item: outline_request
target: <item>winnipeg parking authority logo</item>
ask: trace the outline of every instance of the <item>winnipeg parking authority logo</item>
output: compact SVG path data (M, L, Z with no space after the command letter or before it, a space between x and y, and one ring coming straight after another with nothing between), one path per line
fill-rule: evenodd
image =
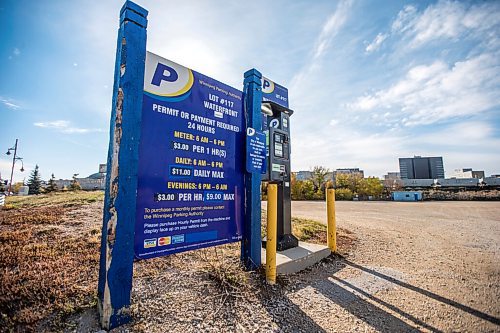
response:
M144 92L149 95L157 99L173 102L184 100L190 95L194 80L193 72L190 69L154 54L147 51L146 60L144 86Z

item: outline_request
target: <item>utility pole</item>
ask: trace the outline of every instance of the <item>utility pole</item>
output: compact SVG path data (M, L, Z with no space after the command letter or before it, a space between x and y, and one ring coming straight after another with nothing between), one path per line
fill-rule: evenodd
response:
M9 195L10 195L12 187L13 174L17 151L18 140L17 138L15 144L14 148L14 152L12 164L10 180L9 187Z
M8 149L7 153L5 154L10 155L12 150L14 151L12 163L11 173L9 187L8 193L10 196L12 189L13 173L15 164L17 160L20 160L22 164L22 159L21 157L17 157L17 153L18 139L16 139L14 147ZM20 170L21 170L22 173L24 170L24 169L23 164Z

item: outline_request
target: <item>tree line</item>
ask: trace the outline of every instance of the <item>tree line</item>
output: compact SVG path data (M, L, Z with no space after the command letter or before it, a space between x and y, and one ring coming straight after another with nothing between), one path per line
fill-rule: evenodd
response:
M297 180L295 174L292 174L291 181L291 196L292 200L325 200L326 190L330 188L335 188L335 194L336 200L353 200L354 197L362 200L383 198L384 192L384 187L380 180L376 177L363 178L360 174L356 173L350 174L337 174L334 181L328 177L330 170L321 166L315 166L311 172L311 178L306 180ZM267 184L263 184L263 198L267 198Z
M75 177L79 174L74 174L71 182L68 188L61 189L57 186L56 181L54 174L52 174L50 179L47 181L46 186L43 186L43 182L41 176L38 164L32 171L26 183L20 182L12 184L12 193L18 193L21 186L28 186L29 190L28 194L35 195L45 193L55 192L61 190L67 190L74 191L81 190L81 186ZM6 191L7 189L4 183L0 181L0 192Z

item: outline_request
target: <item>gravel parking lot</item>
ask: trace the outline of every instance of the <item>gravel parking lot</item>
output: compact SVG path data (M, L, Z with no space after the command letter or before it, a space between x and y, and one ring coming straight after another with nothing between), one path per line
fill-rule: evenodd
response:
M356 248L343 262L342 268L324 280L316 281L292 298L306 312L322 304L323 308L331 309L332 316L327 320L335 320L336 325L325 325L327 330L344 331L411 331L416 329L425 331L468 332L491 332L500 330L500 202L424 202L414 203L392 202L336 202L337 226L353 231L359 240ZM326 220L326 207L324 202L292 202L292 215L322 221ZM325 318L311 310L310 316L314 321L324 322ZM311 307L310 295L315 295L316 306Z

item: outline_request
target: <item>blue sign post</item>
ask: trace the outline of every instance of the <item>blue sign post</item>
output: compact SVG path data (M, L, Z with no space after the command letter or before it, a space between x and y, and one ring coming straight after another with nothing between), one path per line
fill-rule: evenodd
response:
M260 193L261 179L261 173L245 172L245 217L244 234L241 249L241 257L246 269L253 270L261 267L261 203ZM254 68L244 73L244 102L245 106L244 110L245 114L246 128L253 128L260 131L262 128L262 116L261 112L262 96L262 74Z
M129 312L132 284L134 249L133 245L134 233L139 145L141 134L140 129L145 55L146 57L146 32L148 11L127 0L120 12L120 26L118 34L110 130L110 137L108 155L100 260L98 291L98 303L102 328L110 329L130 321Z

